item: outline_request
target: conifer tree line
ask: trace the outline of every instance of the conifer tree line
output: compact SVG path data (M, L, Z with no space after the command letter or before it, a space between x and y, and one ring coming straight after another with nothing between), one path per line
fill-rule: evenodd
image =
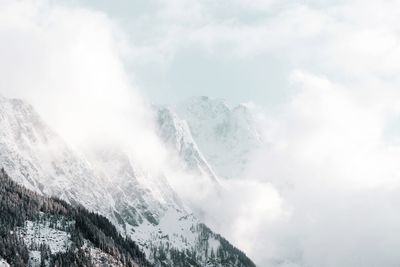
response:
M199 234L196 247L192 249L186 249L180 250L171 246L167 242L165 245L161 243L159 246L155 247L154 246L150 247L150 253L149 257L156 263L156 267L201 267L205 266L210 267L257 267L243 252L231 245L228 241L218 234L213 233L205 224L199 224L191 227L191 231L200 233ZM209 242L211 239L218 240L220 245L216 248L209 247Z
M93 266L92 260L90 256L82 247L84 240L88 240L97 248L110 255L125 266L133 267L138 265L144 267L151 266L135 242L127 238L122 237L108 219L102 216L88 210L80 206L75 207L60 199L52 197L44 197L23 187L12 181L3 168L0 171L0 257L6 260L11 266L20 267L28 266L29 256L29 250L23 239L14 230L24 226L24 223L28 220L33 222L43 220L43 214L50 219L74 221L73 227L69 226L63 228L71 234L71 244L64 253L51 254L49 247L44 244L31 244L31 248L40 252L42 266L58 266L62 267L85 266Z

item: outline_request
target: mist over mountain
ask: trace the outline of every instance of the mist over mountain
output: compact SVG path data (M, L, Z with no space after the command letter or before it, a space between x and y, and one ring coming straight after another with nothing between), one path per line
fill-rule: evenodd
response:
M0 176L0 266L75 266L116 266L139 265L168 266L353 267L399 266L400 196L400 81L398 73L400 62L400 1L231 0L227 1L180 0L162 1L25 0L0 2L0 169L4 168Z
M149 169L135 161L129 148L116 145L98 144L78 153L72 149L56 134L51 130L30 105L18 100L1 97L0 126L3 130L0 140L1 148L1 164L11 179L43 196L56 196L72 205L81 205L106 217L112 222L121 235L131 238L145 254L147 259L156 266L238 266L253 266L253 262L219 235L214 233L197 218L169 184L168 179L163 173ZM183 172L187 171L209 180L213 186L218 187L217 178L197 148L187 127L167 127L166 123L176 126L177 121L169 117L163 119L164 132L169 131L174 140L164 139L169 144L174 141L178 142L174 148L185 164ZM51 242L44 237L42 241L46 243Z

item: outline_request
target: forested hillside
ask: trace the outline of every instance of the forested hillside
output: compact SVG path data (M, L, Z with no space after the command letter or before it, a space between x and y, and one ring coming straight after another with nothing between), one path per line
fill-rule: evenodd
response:
M133 241L120 235L115 228L105 217L89 211L82 207L74 207L59 199L44 197L24 188L11 180L5 171L1 169L0 176L0 257L12 266L133 266L150 266L144 255ZM64 248L57 252L50 244L53 239L41 243L33 242L27 242L27 236L29 232L27 225L41 226L42 236L46 234L45 230L50 229L64 234L69 238L64 243Z

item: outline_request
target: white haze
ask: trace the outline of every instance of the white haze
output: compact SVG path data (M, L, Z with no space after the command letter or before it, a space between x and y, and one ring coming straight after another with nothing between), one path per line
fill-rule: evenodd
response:
M104 14L80 8L70 8L44 1L28 1L20 2L6 1L1 5L0 16L0 69L2 76L0 91L6 97L21 97L34 105L45 119L72 145L81 146L90 143L104 142L104 138L110 142L118 142L131 147L138 160L154 169L163 162L165 153L161 147L151 124L152 118L146 102L135 89L125 71L120 52L125 42L124 35L112 21Z
M259 229L258 235L253 241L258 245L253 252L264 265L283 261L282 265L317 266L397 266L400 261L400 256L396 251L400 243L400 239L396 234L400 229L400 217L398 211L400 200L400 169L398 164L400 157L400 148L387 138L387 126L398 114L399 93L397 89L382 87L378 89L366 87L359 91L301 71L295 71L291 78L294 91L290 99L280 110L269 117L266 124L266 146L253 160L248 173L250 177L273 184L279 193L285 213L275 221L267 222Z
M163 60L179 48L178 41L194 43L205 47L214 53L230 53L240 58L256 56L263 52L280 52L291 67L287 80L291 83L289 98L274 111L266 110L265 135L266 145L251 162L245 179L221 182L224 190L218 194L208 189L207 185L184 173L171 169L174 186L183 197L205 212L202 216L216 230L242 249L261 266L399 266L400 256L397 250L400 246L400 189L400 151L398 145L400 109L400 95L398 79L399 48L397 3L389 1L382 5L367 1L351 1L347 4L339 4L325 12L313 7L318 3L310 2L310 6L298 4L255 26L239 25L234 22L218 24L218 19L208 24L202 23L208 19L202 5L207 2L193 1L193 8L188 9L179 1L171 1L160 14L162 23L174 21L161 45L140 50L146 55L157 57L161 52ZM79 146L88 142L118 142L129 145L138 160L150 168L165 169L167 153L155 135L147 102L141 95L131 76L127 75L122 57L131 45L123 29L104 13L85 8L69 7L45 1L0 1L0 93L8 97L22 97L34 105L45 119L72 145ZM274 5L275 1L236 1L234 6L267 9ZM176 24L184 24L190 19L197 22L176 30Z

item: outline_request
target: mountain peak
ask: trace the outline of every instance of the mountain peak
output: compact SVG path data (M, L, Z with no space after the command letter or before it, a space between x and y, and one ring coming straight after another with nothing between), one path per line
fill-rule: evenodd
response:
M171 108L165 107L160 107L156 109L157 117L158 134L165 143L168 146L177 153L178 157L182 160L186 167L186 169L208 177L212 182L217 182L217 178L214 172L205 159L193 138L187 122L178 117L178 116Z
M187 122L194 139L207 160L214 168L218 176L227 177L234 177L240 175L246 167L247 162L252 152L261 144L261 140L256 119L251 104L244 103L232 108L227 105L223 100L204 97L194 97L178 105L176 108L178 115Z
M228 105L225 100L219 99L214 99L204 96L200 96L196 97L192 97L187 100L182 102L176 106L177 112L179 113L184 110L189 110L191 113L199 118L215 117L225 113L229 113L231 109Z

